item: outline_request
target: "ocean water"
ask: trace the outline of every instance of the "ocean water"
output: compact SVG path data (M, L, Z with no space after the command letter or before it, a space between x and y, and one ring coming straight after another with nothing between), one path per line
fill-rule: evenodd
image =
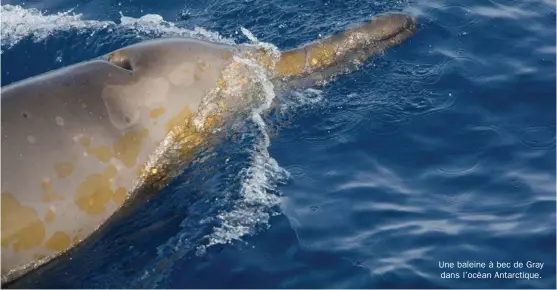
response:
M296 1L291 0L121 1L17 1L7 0L1 6L2 85L91 58L141 40L165 37L193 37L217 42L242 43L257 40L286 50L355 25L377 14L398 11L418 17L419 25L416 35L403 44L369 60L362 69L325 86L276 95L268 90L266 100L281 103L274 110L261 106L227 133L220 145L206 150L155 200L119 224L67 262L32 279L24 279L15 286L49 288L556 288L556 74L556 5L554 1L472 0L394 0ZM528 278L494 278L496 272L527 273ZM485 268L461 268L458 263L486 263ZM543 268L533 268L529 262L543 263ZM478 277L478 273L492 273L492 278ZM501 268L501 263L509 263L510 268Z

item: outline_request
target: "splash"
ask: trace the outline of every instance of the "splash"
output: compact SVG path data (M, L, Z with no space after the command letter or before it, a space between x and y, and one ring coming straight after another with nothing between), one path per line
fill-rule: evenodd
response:
M249 153L251 161L249 166L240 171L238 178L241 184L240 193L241 198L237 199L232 209L222 213L217 216L220 226L214 228L213 233L206 237L210 240L208 245L198 247L198 253L204 251L205 247L217 244L225 244L249 234L258 226L263 224L268 225L271 209L279 204L281 200L279 196L272 194L276 189L279 183L290 178L289 172L279 166L275 159L271 157L268 151L270 140L262 113L269 109L275 96L273 84L268 78L266 70L252 61L238 58L234 58L239 62L246 64L252 69L252 81L260 86L263 101L252 109L250 120L255 126L253 146Z
M228 44L234 44L233 40L221 37L218 33L208 31L202 28L197 27L192 30L179 27L173 23L165 20L160 15L154 14L148 14L138 18L124 16L121 12L120 22L89 20L83 19L83 15L75 13L71 10L54 14L46 14L34 8L24 8L19 5L0 5L1 44L3 49L12 47L21 41L27 38L31 38L37 42L44 40L48 37L58 32L67 31L76 31L80 33L92 31L109 30L109 32L119 32L123 34L132 32L137 36L141 38L166 37L187 37Z
M324 102L323 93L320 89L308 88L303 90L294 90L288 93L285 100L281 102L280 109L280 113L284 114L306 108L313 108L318 105Z
M274 45L270 43L260 41L254 36L252 32L247 29L243 27L241 27L241 31L252 43L252 44L265 50L269 52L277 59L280 57L280 50Z

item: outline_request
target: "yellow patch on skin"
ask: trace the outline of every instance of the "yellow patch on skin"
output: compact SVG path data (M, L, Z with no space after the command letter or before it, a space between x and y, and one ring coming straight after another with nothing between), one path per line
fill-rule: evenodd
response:
M52 190L52 184L51 180L47 178L42 181L41 186L44 192L42 197L41 198L42 201L46 203L53 202L59 200L63 200L64 196L59 194Z
M66 233L59 231L57 231L48 239L45 245L47 249L59 252L69 248L70 244L70 238Z
M264 67L268 70L272 70L274 65L275 57L267 52L263 49L261 49L256 53L255 58L255 60ZM251 56L250 54L249 58L253 58L252 54Z
M96 156L99 160L100 161L104 163L108 162L113 158L112 153L109 147L107 146L101 146L97 148L90 148L86 150L87 153Z
M112 199L115 204L119 205L119 206L123 204L126 199L127 195L127 191L125 188L121 187L118 187L114 192Z
M225 111L227 110L227 106L224 102L220 101L219 102L218 100L217 105L221 111Z
M20 250L31 250L41 245L45 237L45 228L43 222L40 220L36 210L30 207L22 205L12 194L5 192L1 193L1 244L3 248L13 246L14 251L18 252Z
M183 119L182 123L177 125L169 132L173 145L179 146L180 154L179 159L183 161L191 160L194 156L195 148L198 148L206 140L208 135L210 135L214 127L222 124L222 118L215 114L211 114L206 118L202 129L198 129L193 122L193 116ZM154 164L154 165L142 171L140 175L143 183L149 185L150 187L159 189L166 185L175 173L175 168L166 164Z
M305 66L305 52L303 49L301 50L288 51L281 54L280 59L277 63L275 67L275 74L279 77L285 77L289 76L298 75L304 72Z
M335 58L335 52L336 50L334 46L330 44L317 44L314 46L312 46L307 49L307 53L310 65L312 69L319 69L323 68L332 64Z
M118 172L117 168L113 165L108 165L105 169L103 175L108 179L112 179L116 177Z
M200 79L200 77L196 74L194 74L194 81L199 81Z
M157 118L164 114L165 112L165 108L156 108L158 109L154 109L150 111L150 117L153 118Z
M85 178L85 180L78 186L75 200L75 204L83 211L93 215L99 214L104 212L106 204L111 200L113 193L110 187L111 187L109 176L101 174L91 174Z
M83 136L79 138L78 142L84 147L89 147L91 143L91 141L89 137L87 137Z
M68 176L74 171L74 167L71 163L67 162L62 162L54 165L54 169L56 170L58 178L64 178Z
M222 124L222 119L218 116L217 116L212 115L207 117L204 123L204 128L213 128Z
M190 109L186 107L177 115L169 120L166 124L166 129L167 133L169 133L177 126L184 124L185 121L188 120L193 117L193 114Z
M50 208L47 213L45 215L44 220L48 223L50 223L54 221L55 215L54 213Z
M217 82L217 87L221 89L225 88L226 86L226 82L224 80L220 79Z
M148 135L149 131L146 129L138 132L131 132L127 133L123 136L117 141L113 144L113 148L115 152L115 157L124 163L123 164L129 168L131 168L136 165L137 158L140 152L142 139Z

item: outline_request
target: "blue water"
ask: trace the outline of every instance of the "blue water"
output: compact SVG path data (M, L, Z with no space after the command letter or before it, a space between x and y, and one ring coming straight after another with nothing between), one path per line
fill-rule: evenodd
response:
M221 145L207 150L168 188L152 202L75 256L73 260L30 280L22 281L24 287L102 288L534 288L556 288L556 178L555 1L469 0L364 1L224 0L190 1L56 1L4 1L2 8L2 85L96 56L144 39L177 36L241 43L250 41L239 29L244 26L260 40L285 50L350 27L376 14L397 11L418 16L419 30L411 40L370 60L359 72L344 76L324 87L274 96L283 105L262 115L265 126L249 118L228 134ZM440 268L439 262L456 263L465 261L511 263L506 272L538 273L535 279L503 279L442 278L442 273L494 273L503 269L472 269ZM527 268L527 261L544 263L543 269ZM514 262L523 262L523 268L513 268Z

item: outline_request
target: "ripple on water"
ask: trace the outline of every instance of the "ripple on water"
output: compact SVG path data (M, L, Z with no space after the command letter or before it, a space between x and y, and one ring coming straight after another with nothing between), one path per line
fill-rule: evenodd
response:
M433 113L440 112L447 110L453 106L457 98L457 93L447 92L440 92L424 91L424 93L420 95L408 96L401 101L401 105L405 112L414 115L425 115Z
M336 110L328 114L318 123L316 125L319 131L324 132L321 134L316 134L300 135L301 141L314 145L322 145L331 144L331 140L342 143L346 142L361 125L358 121L363 119L362 113L351 110L342 110Z
M394 62L392 75L394 79L404 84L413 83L418 83L422 85L427 84L431 85L437 83L443 74L448 61L444 60L436 63L413 63L398 61Z
M386 107L374 112L369 112L369 117L361 120L361 127L366 131L373 134L389 135L398 132L400 128L404 126L409 122L410 118L401 110L395 107Z
M451 21L438 22L440 26L453 29L456 28L462 28L476 23L480 21L480 20L477 14L473 13L467 5L455 4L457 5L443 5L437 8L438 18L445 18L450 17L446 15L460 15L461 17L453 18L452 16Z
M556 138L555 127L547 126L532 126L530 127L522 128L517 135L518 138L523 145L531 149L540 150L555 150L556 142Z
M290 173L291 178L297 182L308 182L312 183L316 181L306 172L310 171L312 170L309 170L303 166L299 165L293 165L289 166L284 167L286 171Z
M475 154L475 156L470 156L466 158L462 158L459 154L456 154L451 157L449 156L447 157L451 160L450 164L440 168L437 168L437 171L442 174L448 176L460 176L474 173L481 170L482 164L488 160L487 158L482 158L482 156L478 156L481 154Z

